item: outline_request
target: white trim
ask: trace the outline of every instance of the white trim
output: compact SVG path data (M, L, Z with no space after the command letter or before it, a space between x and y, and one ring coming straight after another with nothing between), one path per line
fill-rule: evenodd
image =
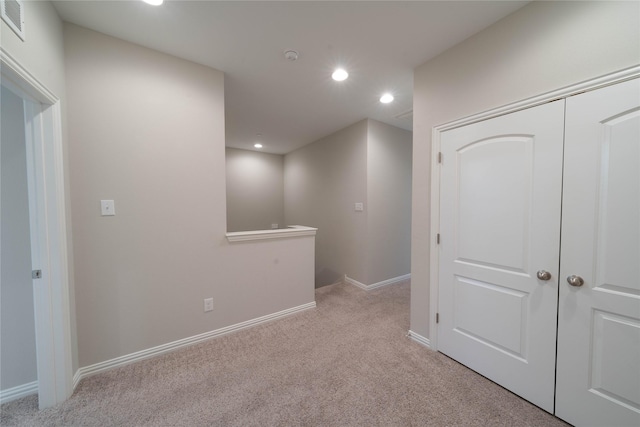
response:
M344 283L353 285L364 290L368 290L368 286L362 283L355 280L356 279L349 278L346 274L344 277Z
M440 149L440 137L441 131L434 128L432 132L431 174L431 208L430 241L429 243L430 249L429 307L429 328L430 344L434 350L437 349L437 333L436 314L438 311L438 295L440 246L436 239L437 234L441 231L439 230L440 222L440 164L438 160ZM442 161L447 161L450 159L442 159Z
M260 230L236 232L229 232L225 234L229 242L252 241L270 239L280 239L304 236L316 236L317 228L302 226L290 226L286 229L264 230Z
M430 229L431 233L430 252L430 301L429 330L431 347L437 351L437 328L435 317L438 310L439 272L439 247L436 243L435 237L439 230L440 198L440 170L438 159L441 143L441 134L445 131L522 110L596 89L640 77L640 64L626 69L592 79L500 107L442 124L434 127L432 133L431 178L431 220ZM449 159L443 159L444 163Z
M349 278L346 274L344 277L344 283L350 284L360 288L367 291L394 284L407 280L411 278L411 274L404 274L406 275L399 276L379 282L369 285L364 284L355 280L356 279Z
M75 373L73 377L73 382L72 380L73 385L73 389L75 390L79 384L81 379L81 375L80 370L79 368Z
M427 347L429 349L434 350L434 349L431 344L430 340L410 330L409 329L407 336L412 340L423 346Z
M330 286L342 284L345 284L345 275L340 276L335 282L320 286L314 289L316 290Z
M38 381L34 381L29 383L28 383L3 390L0 390L0 405L29 395L38 393Z
M179 340L133 353L95 364L80 368L74 377L74 383L79 383L82 379L95 374L160 355L199 343L234 332L268 322L289 316L316 307L316 301L312 302L246 321L215 330Z
M42 278L34 280L34 304L36 333L39 403L41 409L57 404L67 399L72 393L71 331L69 297L69 280L67 256L66 225L60 100L4 50L0 48L0 71L3 83L15 90L24 101L26 122L27 164L32 256L32 268L42 270Z
M27 70L18 63L5 49L0 46L0 60L2 67L2 77L8 79L33 98L43 103L52 105L60 101L57 97Z
M623 70L578 83L522 100L489 110L439 125L434 128L441 132L496 117L550 102L576 95L582 93L636 78L640 76L640 65L636 65Z

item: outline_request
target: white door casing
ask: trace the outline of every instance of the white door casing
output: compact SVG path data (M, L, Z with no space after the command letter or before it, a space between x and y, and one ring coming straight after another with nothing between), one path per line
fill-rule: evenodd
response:
M579 426L594 425L640 425L640 79L630 81L567 98L560 288L558 342L556 415ZM585 282L579 287L570 286L566 280L569 275L579 275Z
M553 412L554 379L562 169L562 146L564 101L557 101L501 117L444 132L441 136L442 150L440 218L439 308L438 349L548 411ZM547 270L551 275L550 281L536 278L537 270Z
M34 303L36 334L39 405L40 409L52 406L67 399L73 390L72 354L66 231L65 196L64 188L60 100L36 79L7 52L0 47L0 75L3 83L25 100L27 163L32 259L33 269L42 270L42 278L34 280Z

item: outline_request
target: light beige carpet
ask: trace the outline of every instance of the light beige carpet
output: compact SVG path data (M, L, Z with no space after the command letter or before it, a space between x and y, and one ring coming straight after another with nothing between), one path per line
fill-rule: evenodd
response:
M350 285L334 285L316 289L317 308L283 319L232 334L162 356L109 371L83 380L70 400L52 408L37 412L37 398L32 396L2 405L0 423L4 426L360 426L562 426L563 422L439 353L433 352L411 341L406 335L409 325L409 282L367 292Z

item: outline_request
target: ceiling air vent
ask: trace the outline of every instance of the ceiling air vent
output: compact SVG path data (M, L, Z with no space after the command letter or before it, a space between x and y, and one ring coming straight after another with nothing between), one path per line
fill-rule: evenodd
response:
M23 41L25 40L24 21L24 5L22 0L0 0L1 17L7 24Z

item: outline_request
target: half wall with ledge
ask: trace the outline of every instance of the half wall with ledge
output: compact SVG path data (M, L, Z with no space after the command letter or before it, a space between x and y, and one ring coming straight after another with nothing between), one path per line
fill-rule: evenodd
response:
M315 244L316 228L301 226L290 226L284 229L227 232L226 236L230 259L230 265L237 265L237 259L245 260L243 265L234 269L234 294L251 294L251 298L242 298L243 311L252 314L251 318L284 311L291 314L306 309L315 307Z

